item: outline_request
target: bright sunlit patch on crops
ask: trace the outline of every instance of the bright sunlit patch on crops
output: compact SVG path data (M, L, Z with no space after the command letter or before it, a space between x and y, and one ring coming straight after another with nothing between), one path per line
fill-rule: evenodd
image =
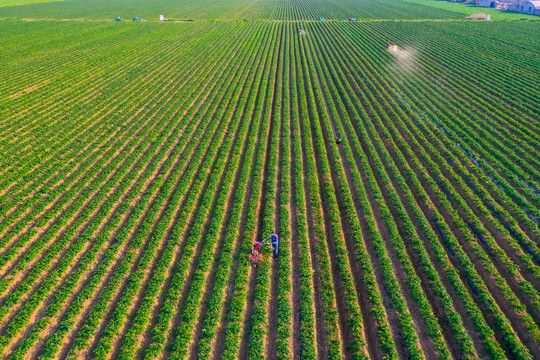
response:
M389 45L387 49L390 54L392 54L395 60L392 64L392 68L395 70L402 70L410 72L414 70L416 66L417 51L415 49L411 48L400 49L397 45Z

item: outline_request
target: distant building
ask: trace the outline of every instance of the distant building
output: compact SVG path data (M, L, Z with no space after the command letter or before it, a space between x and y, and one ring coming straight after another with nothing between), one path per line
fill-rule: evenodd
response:
M521 3L522 2L519 1L515 2L509 5L508 6L507 10L511 11L515 11L517 12Z
M478 4L478 6L490 8L501 9L506 9L512 4L516 1L514 0L480 0Z
M525 1L523 0L448 0L454 2L467 3L482 7L499 9L513 11L522 13L527 14L536 15L540 15L540 0Z
M517 5L515 10L513 8L512 6L512 10L522 13L534 15L540 15L540 1L525 1Z

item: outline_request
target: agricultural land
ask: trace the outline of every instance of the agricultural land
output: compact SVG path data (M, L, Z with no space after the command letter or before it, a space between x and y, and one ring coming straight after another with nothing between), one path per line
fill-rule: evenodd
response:
M0 359L540 359L540 22L538 17L435 0L70 0L62 1L0 0ZM250 266L252 243L268 237L273 229L279 236L279 259L272 259L272 246L263 245L258 266ZM465 19L469 15L482 12L492 15L490 21Z

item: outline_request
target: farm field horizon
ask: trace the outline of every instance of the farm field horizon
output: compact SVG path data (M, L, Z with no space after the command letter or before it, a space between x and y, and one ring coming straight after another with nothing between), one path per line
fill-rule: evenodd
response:
M540 359L540 24L539 17L434 0L236 0L212 1L72 0L47 2L0 0L0 359ZM280 239L276 260L272 244L261 244L258 264L251 264L253 244L268 238L274 230ZM491 13L492 21L465 19L469 14Z

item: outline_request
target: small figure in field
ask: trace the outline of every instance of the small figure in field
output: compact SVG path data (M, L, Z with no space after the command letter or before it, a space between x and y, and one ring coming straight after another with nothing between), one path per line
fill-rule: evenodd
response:
M386 47L387 49L390 48L390 44L391 43L387 42Z
M272 235L268 238L263 239L262 244L262 245L267 244L266 241L267 240L271 240L271 243L273 248L273 252L274 260L277 260L278 258L278 253L279 241L278 236L275 231L272 231L271 234Z
M258 265L259 261L258 255L259 257L259 251L261 244L259 241L256 241L253 246L252 251L251 263L252 267L254 267Z
M270 239L273 247L274 256L274 260L278 260L278 245L279 241L278 236L275 231L272 231Z

